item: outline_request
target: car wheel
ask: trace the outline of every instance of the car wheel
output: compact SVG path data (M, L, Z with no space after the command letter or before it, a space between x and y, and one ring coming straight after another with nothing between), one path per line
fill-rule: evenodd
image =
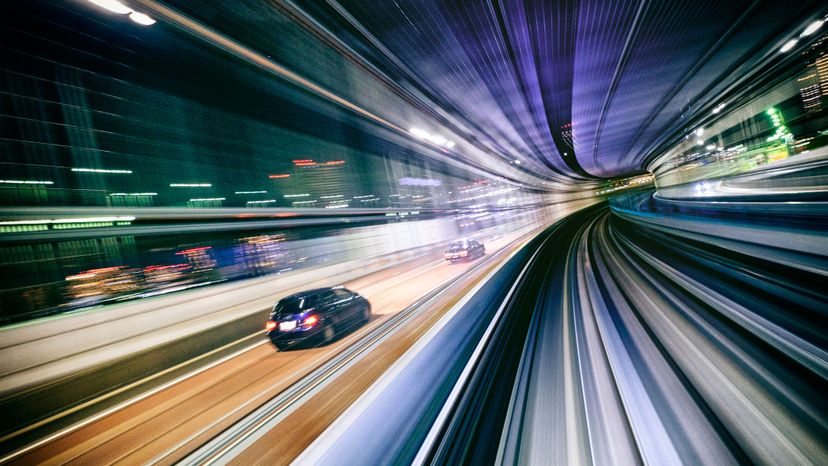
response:
M333 339L335 335L335 332L332 326L327 326L323 331L323 339L326 343L327 342Z

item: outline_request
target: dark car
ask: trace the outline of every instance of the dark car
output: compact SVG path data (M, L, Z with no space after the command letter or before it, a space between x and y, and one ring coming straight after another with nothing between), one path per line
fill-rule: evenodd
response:
M365 298L354 292L341 287L329 287L304 291L283 298L276 303L266 325L266 334L277 348L284 349L294 344L306 341L320 343L330 341L339 332L346 331L370 320L371 314L371 306Z
M448 249L444 254L444 258L449 261L452 262L463 260L469 260L485 255L485 248L483 244L471 239L467 240L456 241L450 244Z

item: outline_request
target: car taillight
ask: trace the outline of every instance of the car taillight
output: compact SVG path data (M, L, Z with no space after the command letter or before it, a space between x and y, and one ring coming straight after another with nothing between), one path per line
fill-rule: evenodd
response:
M318 317L314 315L313 315L306 317L303 322L303 325L307 326L311 326L315 325L318 321Z
M267 322L265 327L267 332L275 330L277 326L277 322L271 320Z

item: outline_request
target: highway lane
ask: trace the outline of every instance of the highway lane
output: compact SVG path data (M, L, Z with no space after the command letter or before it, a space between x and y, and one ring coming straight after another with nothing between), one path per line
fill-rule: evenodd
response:
M504 312L493 324L492 338L464 364L471 369L465 376L445 372L421 373L421 383L437 387L417 407L394 414L401 418L413 417L427 426L380 422L384 398L406 408L414 377L403 368L394 378L377 383L380 394L359 401L298 458L301 464L407 463L452 464L826 464L828 460L828 359L826 335L828 316L828 295L824 287L825 270L814 269L828 254L828 249L809 253L797 249L771 248L764 258L755 248L748 254L722 246L714 236L710 242L693 239L598 208L563 221L545 243L535 244L534 258L524 262L523 278L513 285L518 291L497 304ZM439 346L420 349L421 358L439 360ZM420 407L430 402L440 405L439 415ZM816 211L814 229L824 218Z
M278 353L264 342L19 457L17 463L155 463L312 464L459 463L646 464L824 464L828 459L828 404L823 395L828 389L828 295L823 288L825 255L814 244L770 249L768 255L723 246L720 237L704 237L703 208L672 233L647 210L639 222L628 212L618 215L599 205L567 217L511 256L480 267L444 293L431 297L413 320L387 337L377 337L360 357L342 361L329 376L313 379L314 369L325 368L435 287L476 266L425 259L364 277L346 285L370 297L376 314L372 322L328 346ZM777 226L801 235L808 222L798 217ZM507 247L513 236L487 242L488 252ZM824 216L816 206L810 230L818 230ZM728 222L718 222L716 231L729 228ZM748 227L753 217L746 215L741 228ZM693 238L685 233L697 221Z
M373 331L389 319L408 307L430 291L484 263L486 259L466 263L448 264L439 256L425 257L377 272L344 285L370 298L374 312L372 321L328 345L278 353L262 335L244 350L176 383L168 384L149 394L113 409L94 419L17 457L12 464L56 464L71 463L80 464L116 462L143 463L151 460L170 464L234 423ZM515 247L514 242L532 229L500 237L484 238L490 258L501 249ZM438 313L447 300L453 299L454 293L444 293L440 301L432 303L425 313ZM419 324L407 339L395 339L402 349L426 328ZM479 278L478 272L456 285L463 287L468 286L468 281ZM386 365L394 360L386 358L381 362ZM317 430L323 430L326 424L319 423ZM348 405L344 397L341 409Z

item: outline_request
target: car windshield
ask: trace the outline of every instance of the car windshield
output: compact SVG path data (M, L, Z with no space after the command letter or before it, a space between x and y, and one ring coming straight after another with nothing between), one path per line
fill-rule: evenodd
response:
M289 315L303 312L315 306L316 302L316 299L313 295L308 297L294 298L284 299L278 302L273 311L274 315Z
M460 251L461 250L466 249L467 245L463 242L453 242L449 247L449 251L452 252Z

